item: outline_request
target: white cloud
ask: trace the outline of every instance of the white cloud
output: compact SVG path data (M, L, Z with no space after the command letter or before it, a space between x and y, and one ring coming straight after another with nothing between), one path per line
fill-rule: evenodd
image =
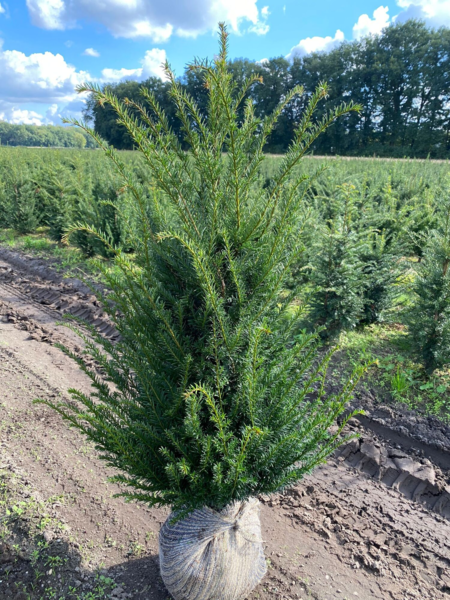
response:
M0 121L6 121L13 124L23 124L42 125L44 121L44 117L35 111L11 107L4 110L0 111Z
M59 114L58 113L58 104L53 104L47 109L46 114L46 121L50 123L60 122L61 118Z
M148 20L145 19L128 24L126 23L116 29L115 36L118 37L132 38L139 37L150 37L154 43L166 42L171 36L173 32L173 26L168 23L163 26L153 26Z
M390 20L388 7L381 6L374 11L372 20L367 14L361 15L353 28L353 37L356 39L372 34L378 34L387 26L392 22L403 22L409 19L415 19L424 20L428 26L436 27L445 26L450 26L450 0L396 0L397 5L403 10L397 15Z
M425 20L426 24L433 27L450 26L450 0L397 0L397 5L404 10L397 16L395 20L402 21L413 18Z
M0 14L2 14L6 12L5 8L1 5L3 4L0 4Z
M333 49L339 45L344 41L344 33L338 29L333 38L331 36L321 37L318 36L306 38L300 41L297 45L292 48L290 52L286 57L288 60L292 60L297 57L301 57L314 52L320 52L324 51L327 52Z
M27 108L23 108L8 104L0 100L0 121L6 121L13 124L50 125L62 125L62 119L65 117L75 117L81 119L85 104L83 100L77 99L63 107L57 104L51 104L43 114Z
M77 96L74 100L63 106L58 106L57 110L53 115L48 110L46 114L48 120L53 122L53 124L62 124L61 120L64 118L70 118L74 117L78 119L84 119L82 112L85 108L85 99L81 96Z
M396 0L398 6L404 10L390 20L388 6L379 6L373 13L372 19L368 14L361 14L353 28L353 39L359 39L367 36L381 33L383 29L393 22L402 22L412 18L424 20L427 25L435 27L446 26L450 27L450 0ZM324 51L330 51L344 41L345 37L342 31L337 30L334 37L329 36L323 37L316 36L303 39L294 47L286 57L289 61L315 52Z
M61 123L59 107L76 102L82 102L75 91L75 86L83 81L91 79L89 73L82 71L77 71L75 67L67 63L62 55L48 52L28 55L14 50L3 50L0 39L0 79L2 83L0 90L0 119L15 123L34 124ZM36 104L42 104L43 112L47 109L45 116L34 110Z
M74 89L77 84L90 78L89 73L82 71L77 71L75 67L67 63L62 55L49 52L27 55L21 52L13 50L0 50L0 79L2 83L0 94L0 100L11 102L33 102L44 103L67 102L76 96Z
M61 54L53 54L49 52L26 55L16 50L3 50L0 42L0 80L3 84L0 88L0 119L15 123L21 123L39 125L46 123L61 123L58 106L79 100L75 91L75 86L83 81L91 79L89 73L77 70L66 62ZM35 104L41 104L48 109L45 116L27 107L31 103L35 109Z
M267 22L268 18L270 14L269 8L270 7L266 6L261 9L261 18L257 20L255 24L249 27L248 31L255 33L258 35L263 35L267 34L270 28Z
M49 116L53 117L57 112L58 110L58 105L56 104L52 104L48 109L46 114Z
M241 21L247 20L256 25L259 19L259 11L257 5L257 0L216 0L216 2L208 2L208 0L201 0L197 2L198 8L197 10L202 11L206 8L208 12L205 24L204 29L209 30L216 30L218 21L225 21L230 24L234 32L239 32L239 26ZM186 0L187 5L192 7L193 1ZM177 5L176 0L174 0L174 5Z
M373 12L373 20L366 14L362 14L359 18L357 22L353 27L353 36L356 40L366 36L379 34L385 27L389 25L389 10L388 6L385 7L381 6Z
M270 62L268 58L263 58L255 62L255 64L260 65L261 68L267 71L271 71L270 70L269 64Z
M102 80L105 82L117 82L123 80L132 80L141 81L153 76L161 79L165 79L165 74L163 68L163 66L166 60L166 52L162 49L154 48L154 49L147 51L144 58L141 62L141 67L133 69L125 69L127 68L116 69L106 68L102 70Z
M102 81L112 83L122 80L131 80L129 79L137 80L141 78L142 70L141 68L133 69L128 69L124 68L118 69L106 68L102 70Z
M83 53L84 55L92 57L100 57L100 53L94 49L92 48L87 48Z
M88 72L78 70L73 66L67 63L62 55L48 52L28 55L18 51L2 49L2 42L0 38L0 79L2 83L0 90L0 120L6 120L12 123L39 124L61 124L62 117L71 116L81 117L84 106L84 99L75 92L76 85L84 81L93 79ZM162 49L155 48L147 51L138 68L130 69L103 69L100 82L116 82L126 79L141 81L153 76L165 79L163 65L166 60L166 52ZM36 103L43 105L42 114L35 111Z
M26 0L33 24L46 29L66 29L75 27L80 20L87 20L102 24L116 37L134 38L139 37L149 37L156 43L166 41L174 34L186 37L194 37L204 32L216 29L218 21L227 21L234 32L239 32L241 22L248 21L260 31L264 31L268 14L268 6L259 11L257 5L258 0L168 0L162 2L155 0Z
M38 26L47 29L58 29L62 30L66 28L66 25L64 21L64 16L66 9L66 5L64 0L28 0L26 1L33 23Z

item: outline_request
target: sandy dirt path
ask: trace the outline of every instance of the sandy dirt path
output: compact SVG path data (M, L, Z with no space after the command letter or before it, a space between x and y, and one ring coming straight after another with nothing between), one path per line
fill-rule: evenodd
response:
M41 305L11 284L24 275L3 259L0 270L8 274L8 285L0 285L0 526L0 599L83 599L121 598L167 600L168 595L159 576L157 553L159 530L169 511L150 509L111 496L121 490L105 480L113 473L98 458L96 452L77 431L69 429L59 416L43 405L32 405L32 399L64 397L71 386L88 392L89 382L74 363L52 344L58 340L79 348L79 342L69 330L57 325L58 311ZM450 522L446 517L445 472L424 458L412 472L401 477L397 461L413 465L410 448L396 448L399 458L392 451L392 444L355 423L368 447L364 455L362 444L333 459L287 493L262 501L261 515L268 568L267 577L252 595L251 599L380 600L438 600L450 598ZM383 471L384 477L375 475L370 455L376 448L398 467ZM12 506L24 507L21 515L11 519ZM44 286L46 281L29 273L25 276Z

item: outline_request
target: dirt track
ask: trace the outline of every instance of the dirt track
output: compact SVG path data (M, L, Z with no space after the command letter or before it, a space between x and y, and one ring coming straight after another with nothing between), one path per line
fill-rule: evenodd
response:
M74 599L97 589L100 574L119 585L108 595L96 597L166 600L167 596L157 571L157 535L167 511L147 508L110 497L120 489L105 481L110 472L78 432L68 429L57 415L42 405L32 405L32 399L64 395L69 387L88 390L89 384L81 371L52 344L60 341L81 352L80 342L69 330L56 324L64 310L74 310L114 337L92 294L75 281L63 281L40 261L0 251L0 485L16 505L21 500L27 507L26 518L16 518L10 529L11 537L0 538L0 599L52 599L51 590L59 590L55 598ZM353 421L352 426L360 430L362 437L286 494L263 500L261 515L269 569L266 579L252 595L252 599L288 599L437 600L450 597L450 490L448 486L450 462L450 430L436 422L421 419L410 413L399 414L361 398L370 407L370 416L362 422ZM37 582L32 553L37 547L45 549L45 559ZM0 502L0 525L7 508ZM35 536L33 523L40 525Z

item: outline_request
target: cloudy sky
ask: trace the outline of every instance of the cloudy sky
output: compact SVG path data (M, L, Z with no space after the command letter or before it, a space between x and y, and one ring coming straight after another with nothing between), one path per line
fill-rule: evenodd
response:
M75 84L87 80L101 82L128 79L141 80L153 75L162 77L161 64L167 57L177 74L182 74L185 63L195 56L213 56L217 47L216 31L218 21L226 21L232 33L231 56L259 60L283 55L289 59L315 51L331 49L343 41L379 32L394 19L421 18L433 27L450 26L450 0L390 0L380 5L380 0L346 0L345 4L330 0L169 0L0 0L0 119L16 123L59 124L63 115L79 116L83 100L74 93Z

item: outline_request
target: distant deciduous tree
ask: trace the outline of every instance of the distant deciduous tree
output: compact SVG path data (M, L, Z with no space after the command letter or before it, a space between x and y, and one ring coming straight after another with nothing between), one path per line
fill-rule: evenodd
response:
M68 127L48 125L22 125L12 124L5 121L0 121L0 145L19 146L56 147L74 147L76 148L95 147L95 145L89 137L81 133L72 127Z
M230 65L230 72L238 84L251 75L261 75L265 84L248 91L253 101L255 113L260 117L267 116L295 85L303 85L306 93L285 108L265 148L267 152L283 153L292 141L295 128L301 113L320 81L328 81L330 94L318 113L317 118L334 108L345 98L361 104L363 109L360 115L352 113L334 123L314 144L314 151L318 154L402 156L444 158L450 156L450 28L428 29L421 21L411 20L385 28L380 35L344 43L328 53L315 53L289 61L282 57L275 58L259 63L242 58L234 60ZM95 120L95 131L116 148L129 149L133 147L130 137L117 119L110 107L100 107L91 96L88 102L85 115ZM159 103L168 110L168 118L175 133L180 137L180 125L174 116L168 94L168 84L156 78L151 78L142 83L157 97ZM187 71L179 80L181 85L194 99L202 114L206 114L207 93L198 74ZM106 85L103 90L112 92L120 99L138 100L139 83L132 81Z

